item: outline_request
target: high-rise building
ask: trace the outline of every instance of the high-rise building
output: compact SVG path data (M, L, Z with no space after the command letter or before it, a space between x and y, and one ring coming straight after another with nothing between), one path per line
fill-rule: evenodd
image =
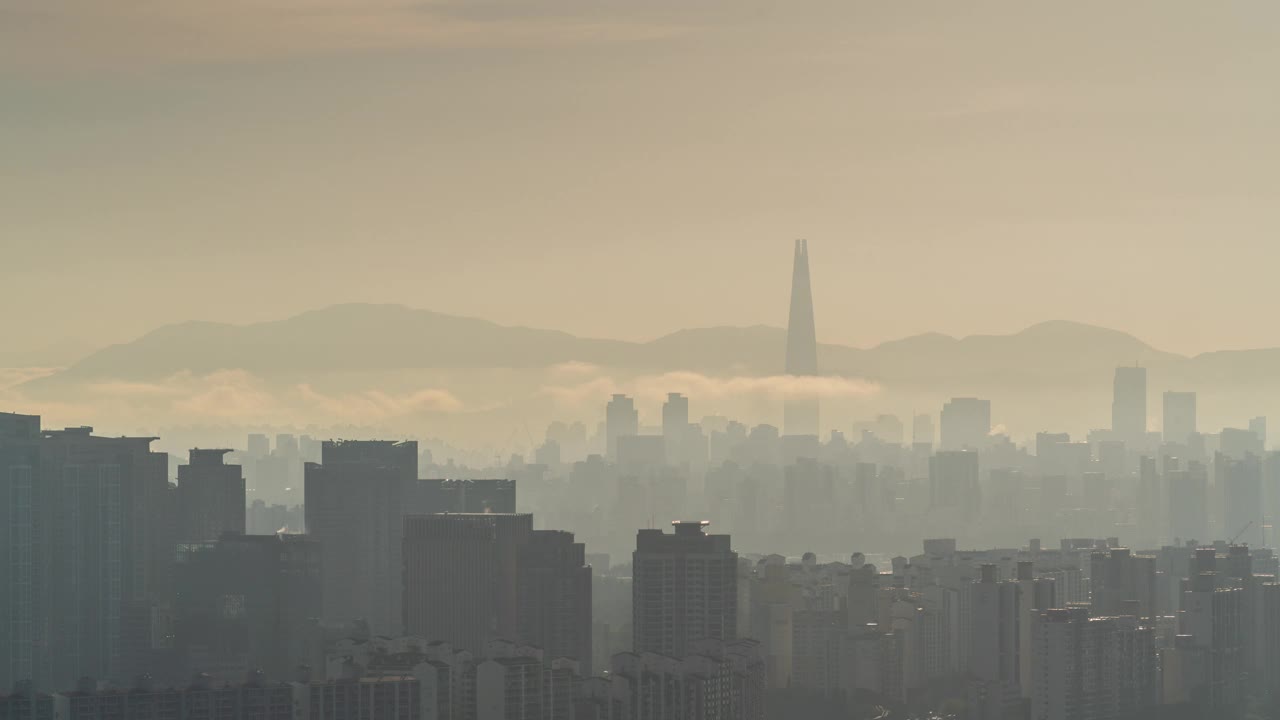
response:
M321 544L324 567L324 618L330 621L366 620L375 633L393 634L399 631L401 619L401 559L404 517L416 511L414 505L418 456L416 441L326 441L322 447L322 464L307 463L305 471L305 521L307 533Z
M230 683L240 679L250 670L262 670L270 681L283 682L294 680L296 666L311 662L311 630L321 614L321 563L319 543L303 535L227 535L215 543L182 545L175 570L174 640L181 657L181 673L174 681L184 681L196 673L208 673Z
M1267 418L1264 416L1257 416L1249 420L1248 428L1257 438L1260 445L1265 452L1267 436Z
M972 639L968 664L970 673L981 685L981 691L974 694L983 711L974 716L1002 719L1010 707L1016 705L1020 696L1019 672L1020 668L1020 586L1015 582L998 580L998 566L984 563L980 570L980 580L972 586L970 595L972 618L971 625Z
M1222 537L1254 547L1264 547L1264 506L1262 464L1260 456L1248 451L1239 459L1220 452L1215 454L1214 465L1216 480L1222 494Z
M662 433L666 459L670 464L681 465L706 459L706 440L698 426L689 422L689 399L680 393L668 393L668 400L663 404L662 419Z
M1142 448L1146 441L1147 405L1147 375L1146 368L1135 366L1116 367L1113 385L1112 430L1117 438L1125 442L1127 447L1134 450Z
M785 374L795 376L813 376L818 374L816 333L811 290L807 241L797 240L795 246L785 365ZM783 430L786 435L819 435L819 402L816 396L800 395L785 398Z
M520 550L529 543L533 531L531 514L419 514L404 519L404 627L406 633L480 653L493 638L518 638L520 608L518 591Z
M1181 544L1195 539L1204 543L1209 536L1208 519L1208 477L1207 470L1200 462L1190 462L1186 470L1173 470L1166 473L1169 511L1169 531L1173 539Z
M240 465L224 465L224 455L232 451L228 449L191 449L188 464L179 466L178 473L179 539L186 543L200 543L215 542L225 533L244 534L246 529L246 501L245 482Z
M980 450L986 446L991 430L991 405L989 400L974 398L952 398L942 409L940 418L941 430L940 448L944 450Z
M614 394L606 407L605 431L606 437L606 449L608 458L616 461L618 437L638 435L639 430L638 415L633 399L623 394Z
M1121 615L1135 615L1144 619L1151 619L1161 615L1157 585L1156 557L1136 556L1127 548L1114 547L1107 551L1094 551L1090 557L1090 571L1092 596L1091 613L1096 616Z
M1182 595L1178 633L1186 637L1178 651L1188 662L1178 663L1184 670L1179 682L1194 696L1200 696L1202 705L1206 712L1235 706L1242 698L1246 668L1245 635L1250 628L1242 609L1246 593L1242 588L1220 586L1215 572L1195 572L1189 579Z
M1033 659L1033 624L1037 616L1041 611L1058 607L1056 587L1054 578L1035 577L1033 561L1020 561L1017 565L1017 584L1019 588L1019 636L1018 677L1021 693L1024 698L1032 697L1033 681L1032 669Z
M705 534L706 521L673 521L674 533L667 534L657 529L639 529L633 559L633 647L636 652L649 652L681 657L689 652L696 641L707 639L718 640L734 640L737 632L737 553L731 549L730 536Z
M978 453L971 450L938 451L930 460L929 468L930 498L931 507L937 509L951 508L961 510L970 518L974 517L981 504L981 492L979 482L979 462Z
M1193 434L1197 432L1197 396L1195 392L1188 392L1166 391L1163 395L1163 442L1185 445Z
M155 437L96 437L88 426L57 431L45 431L40 442L41 509L45 558L41 625L49 634L36 640L41 652L48 653L45 667L35 669L37 687L68 688L84 676L109 679L131 676L129 643L148 643L152 639L127 636L123 628L130 618L145 615L167 594L176 542L170 520L175 513L168 481L168 455L150 450Z
M1052 609L1040 613L1033 624L1033 678L1031 717L1035 720L1111 720L1129 716L1155 703L1155 669L1154 633L1132 617L1090 617L1088 609L1078 608Z
M578 661L583 668L592 668L592 569L586 562L584 544L576 542L573 533L554 530L534 530L519 550L517 586L517 637L520 642L542 648L552 658L566 657Z
M45 659L37 650L42 634L44 609L48 604L39 570L49 556L50 546L41 531L40 417L0 412L0 523L6 530L0 534L0 587L5 588L0 594L0 687L11 688L15 682L36 678L38 663Z

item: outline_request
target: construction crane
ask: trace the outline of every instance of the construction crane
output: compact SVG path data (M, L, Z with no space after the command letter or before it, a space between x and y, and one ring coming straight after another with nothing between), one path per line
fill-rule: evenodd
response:
M1250 528L1254 521L1250 520L1240 530L1234 537L1232 537L1228 544L1232 545L1236 544L1237 540Z

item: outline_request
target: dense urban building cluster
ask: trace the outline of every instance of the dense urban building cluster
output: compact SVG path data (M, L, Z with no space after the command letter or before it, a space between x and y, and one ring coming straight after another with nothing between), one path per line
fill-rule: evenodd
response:
M1115 370L1111 426L1078 438L1047 430L1021 445L993 426L990 401L960 396L906 422L888 414L819 437L818 399L801 393L787 401L782 429L712 416L692 422L688 395L669 394L656 427L644 426L633 398L614 393L593 433L582 423L552 423L533 458L474 468L438 464L412 440L327 440L254 434L241 449L191 449L184 462L152 449L155 437L98 437L89 426L51 431L34 415L0 413L0 687L0 720L284 719L299 720L762 720L766 717L881 718L937 715L985 720L1275 717L1280 683L1280 565L1271 528L1280 517L1280 454L1267 450L1265 417L1209 434L1198 426L1194 391L1164 392L1162 430L1151 431L1146 370L1130 365ZM797 247L786 371L801 378L818 373L805 244Z

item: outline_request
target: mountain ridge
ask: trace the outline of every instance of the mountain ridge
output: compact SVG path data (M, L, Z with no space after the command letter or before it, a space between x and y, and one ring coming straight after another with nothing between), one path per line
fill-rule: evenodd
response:
M162 325L132 341L105 347L50 375L29 382L36 387L78 381L122 380L143 381L168 377L180 372L205 373L236 368L268 376L321 372L380 371L429 368L542 368L575 361L645 372L688 370L711 373L780 374L783 362L786 330L768 325L685 328L642 342L585 337L558 330L502 325L491 321L392 304L349 303L319 308L281 319L242 324L198 320ZM931 383L968 378L995 381L1002 375L1032 379L1071 376L1134 362L1182 373L1200 364L1211 377L1230 376L1237 365L1250 377L1267 375L1280 365L1280 348L1204 353L1193 358L1160 350L1122 331L1067 320L1048 320L1009 334L978 334L958 337L926 332L862 348L833 343L819 344L819 363L824 373L888 380Z

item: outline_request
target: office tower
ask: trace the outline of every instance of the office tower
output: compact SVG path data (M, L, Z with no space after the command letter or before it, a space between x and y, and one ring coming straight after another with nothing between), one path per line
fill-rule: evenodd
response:
M1127 447L1134 450L1141 449L1146 443L1147 402L1147 374L1145 368L1136 366L1130 367L1116 367L1113 385L1112 430L1117 439L1124 441Z
M81 677L107 678L128 677L131 642L150 643L158 638L126 637L122 627L132 618L147 614L164 595L172 567L174 536L167 522L174 514L169 491L167 454L151 452L152 437L96 437L89 426L43 433L40 445L41 516L46 520L42 534L47 550L45 556L41 626L48 629L48 636L37 639L39 651L48 653L47 665L35 669L37 687L70 687Z
M1239 460L1250 454L1261 457L1263 453L1263 444L1261 439L1251 430L1239 428L1223 428L1219 436L1219 451L1227 457Z
M814 460L802 458L785 468L783 492L783 514L786 524L784 530L799 543L807 545L812 542L822 542L841 519L840 507L835 497L835 469L829 465L821 464ZM859 512L865 503L859 502ZM874 477L874 465L871 471Z
M265 434L252 433L247 436L247 445L246 454L252 458L258 458L265 457L270 454L270 440Z
M1256 436L1260 447L1265 451L1267 435L1267 420L1265 416L1253 417L1249 422L1248 429Z
M666 439L669 447L675 446L686 431L689 425L689 407L688 398L679 393L668 393L667 399L662 408L662 425L663 435Z
M707 535L703 530L708 523L695 521L675 521L672 535L656 529L638 530L633 560L633 649L637 652L650 652L679 657L686 655L698 640L734 640L737 632L737 553L732 550L729 535Z
M945 404L941 412L941 435L940 448L944 450L978 450L986 446L991 429L991 406L989 400L974 398L954 398Z
M576 542L572 533L553 530L534 530L519 550L517 585L517 637L520 642L542 648L552 658L567 657L578 661L583 668L592 668L592 568L586 564L584 544Z
M970 450L959 450L955 451L939 451L930 459L929 472L931 507L937 509L950 508L962 511L966 517L974 518L980 506L981 496L979 481L979 472L978 453Z
M245 481L241 472L241 466L224 464L224 455L232 451L228 449L191 449L188 464L178 467L179 538L182 542L191 543L214 542L225 533L245 534L246 526Z
M174 616L175 644L182 658L182 672L174 681L184 681L195 673L209 673L227 681L239 680L249 670L263 670L270 681L283 682L294 680L296 666L310 662L311 633L322 612L320 544L304 535L227 535L217 542L182 546L175 569L175 599Z
M1032 665L1033 655L1033 624L1038 614L1044 610L1060 607L1057 601L1056 583L1053 578L1035 578L1033 561L1019 561L1016 567L1019 598L1018 639L1019 643L1018 662L1018 677L1021 695L1025 698L1031 698L1033 685Z
M518 591L520 548L530 542L533 516L526 514L491 514L447 514L410 516L404 519L404 627L406 633L480 653L493 638L518 638L520 605Z
M1224 452L1215 453L1214 465L1217 483L1222 493L1223 522L1222 537L1233 542L1244 543L1252 547L1259 548L1264 546L1264 515L1262 469L1261 456L1248 451L1238 459L1228 455Z
M290 459L298 459L300 456L300 447L296 436L292 434L283 433L276 435L275 442L275 452L282 457Z
M40 417L0 413L0 523L5 529L0 535L0 588L6 588L0 595L0 688L12 688L15 682L37 678L37 663L42 659L37 651L37 643L42 640L43 614L48 602L39 573L50 550L48 539L41 534Z
M1095 551L1090 556L1090 571L1092 596L1090 612L1095 616L1122 615L1135 615L1143 619L1155 618L1161 614L1157 589L1156 558L1147 556L1134 556L1128 548L1113 547L1108 551Z
M321 544L324 573L324 618L329 621L367 620L375 633L388 634L399 632L401 619L401 558L404 516L413 512L418 456L417 442L327 440L322 447L322 464L308 463L305 467L305 521L308 534Z
M904 430L903 423L897 416L890 414L881 414L876 416L873 432L880 441L894 445L902 445Z
M1209 536L1208 521L1208 477L1206 468L1200 463L1190 462L1187 470L1167 472L1167 480L1170 533L1176 544L1183 543L1194 540L1205 542Z
M1191 435L1197 432L1197 396L1195 392L1188 392L1166 391L1163 395L1163 442L1183 445L1187 444Z
M605 425L607 458L616 461L618 437L637 435L639 431L638 414L632 399L623 394L614 394L606 407L606 418Z
M617 439L615 460L618 465L626 467L645 466L653 468L665 466L668 455L664 437L660 435L624 435Z
M929 444L931 447L935 441L935 430L933 420L931 416L927 414L917 414L913 416L912 431L912 439L913 445Z
M1070 435L1066 433L1038 432L1035 441L1037 466L1041 475L1071 475L1065 446L1070 444Z
M785 374L795 376L813 376L818 374L816 334L810 280L807 241L797 240L795 246L785 365ZM786 435L819 435L819 404L817 396L793 396L785 398L783 430Z
M1033 624L1032 700L1031 717L1037 720L1110 720L1127 717L1155 703L1155 663L1154 634L1131 617L1090 617L1086 609L1078 608L1052 609L1040 613Z

